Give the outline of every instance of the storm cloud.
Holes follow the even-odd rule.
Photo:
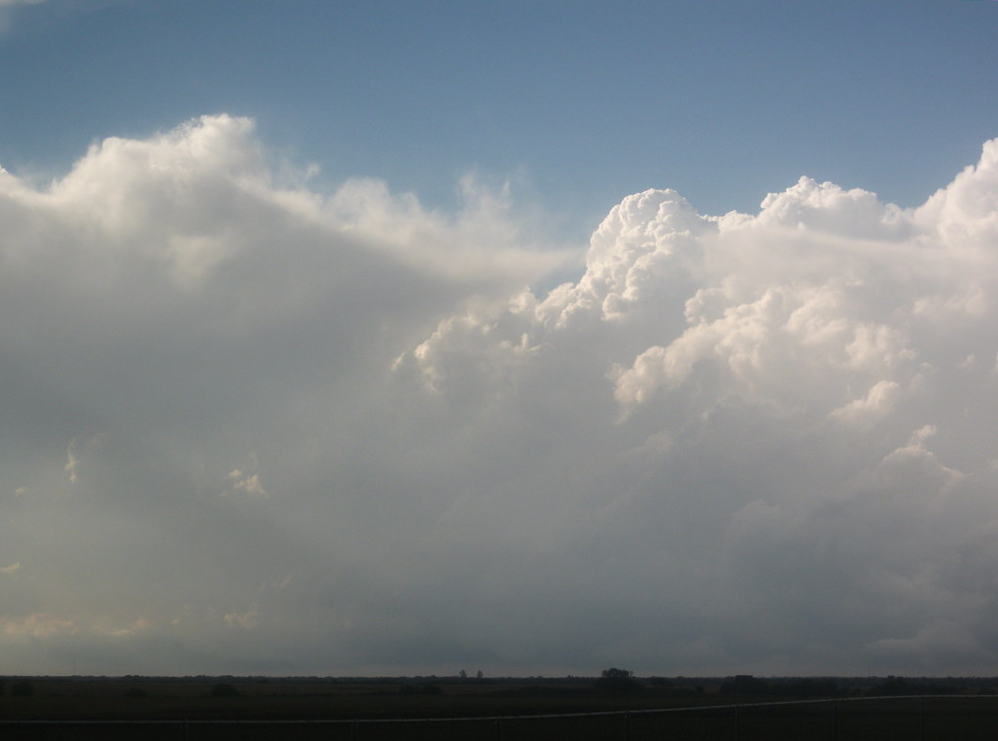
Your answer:
[[[673,190],[645,190],[614,205],[585,250],[547,249],[518,218],[505,196],[466,180],[460,213],[439,214],[373,180],[351,181],[330,194],[311,189],[308,174],[278,161],[256,138],[251,121],[221,114],[143,140],[106,139],[45,187],[0,171],[0,431],[0,643],[10,672],[163,673],[444,673],[481,668],[490,673],[591,672],[612,664],[650,673],[992,673],[997,648],[998,484],[998,139],[985,143],[982,158],[916,209],[900,209],[869,192],[805,178],[764,198],[757,214],[704,215]],[[577,279],[543,289],[578,264]]]

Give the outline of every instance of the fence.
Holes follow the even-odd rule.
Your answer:
[[[6,737],[26,741],[65,737],[80,741],[111,741],[139,739],[143,741],[262,741],[266,739],[342,741],[469,741],[540,741],[570,739],[577,741],[639,741],[667,739],[671,741],[921,741],[980,741],[998,738],[998,695],[928,695],[922,696],[847,698],[567,714],[452,718],[252,721],[218,720],[156,720],[86,721],[0,720],[0,727]]]

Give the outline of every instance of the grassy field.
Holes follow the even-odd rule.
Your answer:
[[[214,741],[268,739],[378,741],[431,739],[438,741],[450,739],[613,738],[613,732],[625,729],[621,716],[533,720],[491,720],[392,722],[401,719],[461,718],[611,711],[655,707],[677,707],[689,700],[654,691],[627,696],[597,696],[586,683],[574,686],[487,683],[363,682],[227,680],[209,679],[73,679],[39,678],[31,679],[32,695],[11,695],[13,680],[7,680],[7,693],[0,698],[0,721],[34,721],[7,735],[27,741],[60,737],[83,741],[111,741],[140,738],[144,741],[210,739]],[[237,695],[222,697],[212,695],[219,683],[233,687]],[[291,721],[335,721],[316,725]],[[142,725],[153,720],[172,724]],[[360,723],[334,722],[360,718]],[[74,725],[70,721],[93,721]],[[255,721],[251,726],[238,721]]]
[[[98,678],[88,679],[31,678],[31,694],[12,694],[15,680],[7,679],[0,706],[0,732],[17,739],[72,738],[76,741],[213,739],[249,741],[267,739],[379,741],[432,739],[438,741],[453,739],[638,741],[667,738],[671,741],[826,741],[936,741],[994,739],[998,734],[998,697],[878,698],[797,704],[762,704],[735,706],[740,698],[714,693],[651,688],[627,695],[600,695],[585,683],[564,684],[494,683],[345,682],[314,680]],[[522,718],[517,716],[599,712],[632,711],[625,714],[579,717]],[[234,690],[233,696],[216,696],[220,684]],[[434,718],[473,718],[477,720],[438,721]]]
[[[118,678],[111,679],[39,678],[30,680],[33,692],[30,696],[12,696],[9,679],[7,693],[0,698],[0,720],[38,719],[59,720],[240,719],[244,720],[365,719],[431,717],[455,717],[587,712],[655,707],[675,707],[690,703],[695,696],[677,697],[675,693],[650,690],[638,694],[600,697],[584,684],[577,687],[532,686],[528,684],[458,683],[438,685],[416,682],[412,683],[340,682],[318,681]],[[234,687],[236,696],[213,697],[213,689],[220,683]]]

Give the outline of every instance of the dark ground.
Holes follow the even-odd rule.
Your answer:
[[[799,680],[734,683],[722,680],[643,681],[636,691],[603,693],[593,690],[594,678],[477,680],[450,678],[360,680],[203,677],[181,679],[130,677],[122,678],[5,678],[0,703],[0,735],[26,741],[41,739],[174,741],[279,739],[372,741],[450,739],[641,741],[647,739],[741,741],[893,741],[972,741],[998,738],[998,696],[976,696],[991,691],[986,682],[947,680],[923,682],[822,680],[801,685]],[[803,688],[833,690],[831,696],[800,698],[786,696]],[[601,712],[614,714],[577,717],[522,718],[517,716]],[[947,693],[930,697],[917,696],[922,688]],[[877,697],[888,690],[904,692],[908,697]]]

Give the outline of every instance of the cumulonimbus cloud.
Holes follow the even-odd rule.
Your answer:
[[[985,144],[982,158],[917,209],[900,209],[867,192],[803,178],[750,214],[703,215],[674,190],[644,190],[614,206],[591,239],[581,277],[548,291],[536,288],[579,256],[528,244],[502,198],[466,183],[466,208],[453,217],[430,211],[377,181],[351,181],[334,193],[317,193],[303,176],[282,179],[248,120],[214,115],[143,140],[107,139],[45,189],[0,171],[0,371],[0,424],[9,443],[0,454],[0,559],[9,577],[0,581],[2,642],[14,671],[56,671],[72,656],[87,656],[105,672],[437,673],[480,666],[491,672],[585,671],[616,664],[656,673],[981,673],[995,657],[996,529],[998,321],[998,139]]]
[[[703,636],[709,661],[726,641],[733,657],[776,652],[754,666],[778,671],[881,660],[889,644],[894,666],[932,670],[946,650],[926,647],[938,624],[955,625],[978,642],[981,656],[992,656],[995,592],[960,570],[961,554],[981,551],[996,513],[992,497],[998,454],[993,444],[998,342],[995,338],[998,225],[998,140],[986,142],[981,160],[915,210],[882,203],[871,193],[804,178],[784,192],[765,197],[758,215],[703,216],[674,191],[652,190],[629,197],[613,209],[593,237],[583,278],[544,295],[519,294],[500,313],[449,319],[399,363],[435,397],[459,399],[467,419],[515,406],[517,419],[537,416],[525,402],[549,410],[546,419],[568,423],[544,432],[560,440],[530,439],[529,445],[578,447],[555,464],[589,471],[599,490],[574,495],[602,499],[622,530],[636,532],[629,546],[698,564],[688,569],[715,581],[690,599],[707,623],[731,608],[744,635],[723,627]],[[639,566],[617,578],[654,586],[665,580]],[[537,494],[564,503],[564,497],[538,487]]]

